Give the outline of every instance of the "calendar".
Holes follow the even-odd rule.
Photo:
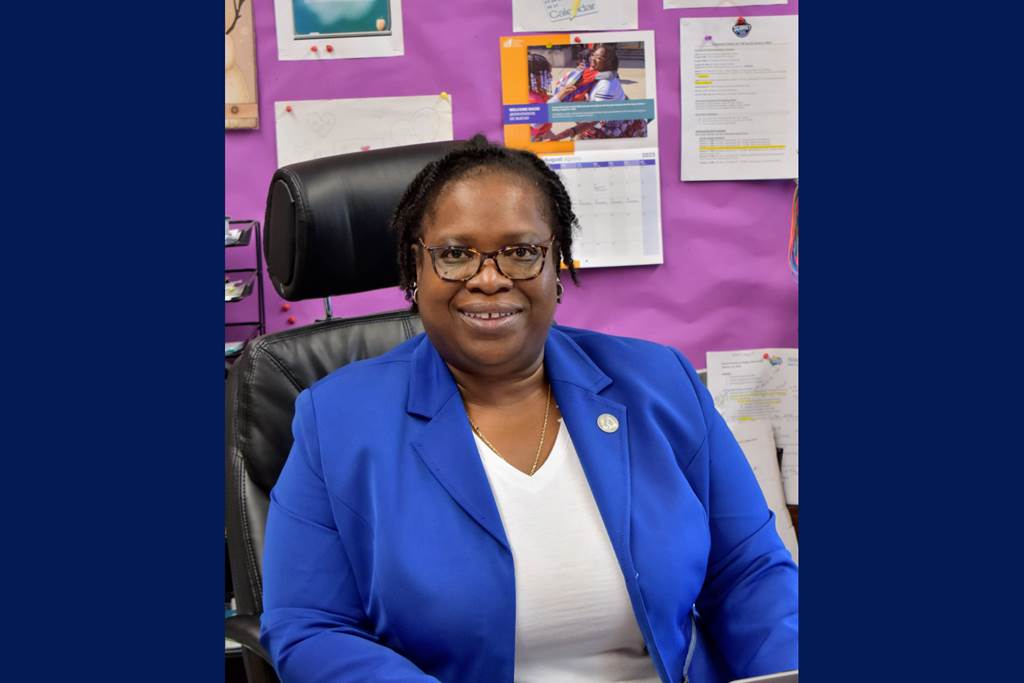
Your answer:
[[[605,152],[579,152],[569,155],[543,157],[544,161],[559,175],[569,194],[581,229],[574,235],[573,254],[578,267],[592,267],[658,264],[663,263],[660,211],[659,172],[657,152],[653,150],[641,151],[624,150]]]
[[[659,170],[654,35],[652,31],[614,32],[501,37],[501,57],[505,145],[535,152],[559,175],[570,196],[580,227],[573,241],[573,264],[579,268],[663,264]]]

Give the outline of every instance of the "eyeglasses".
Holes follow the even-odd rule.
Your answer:
[[[443,280],[463,282],[472,279],[479,273],[487,259],[492,259],[499,273],[512,280],[527,280],[535,278],[542,272],[548,251],[554,241],[553,237],[546,242],[534,244],[516,244],[507,246],[493,252],[482,252],[469,247],[455,246],[439,246],[429,247],[420,238],[419,243],[430,255],[435,273]]]

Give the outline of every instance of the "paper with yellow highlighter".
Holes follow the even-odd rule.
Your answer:
[[[798,348],[763,348],[748,350],[707,352],[707,387],[712,396],[715,407],[730,424],[754,420],[767,420],[771,424],[776,447],[781,450],[781,475],[786,502],[791,505],[799,505],[799,417],[798,412],[799,400],[798,377],[799,371]]]
[[[681,98],[681,179],[685,181],[718,180],[785,179],[798,177],[798,16],[721,17],[680,20]]]
[[[513,0],[513,31],[518,32],[549,31],[618,30],[629,30],[638,28],[638,0]]]

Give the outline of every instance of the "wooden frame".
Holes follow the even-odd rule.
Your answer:
[[[225,0],[225,129],[248,129],[257,128],[259,124],[254,32],[252,9],[252,0]]]

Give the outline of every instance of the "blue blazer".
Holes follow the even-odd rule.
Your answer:
[[[384,355],[339,369],[298,396],[294,421],[294,446],[272,494],[266,532],[261,639],[284,683],[376,681],[512,682],[514,677],[515,593],[513,559],[453,376],[429,340],[421,334]],[[674,348],[553,325],[545,346],[545,368],[617,557],[644,642],[662,681],[719,681],[797,668],[797,568],[783,545],[751,469],[690,364]],[[617,432],[599,430],[596,419],[606,412],[619,419]]]

